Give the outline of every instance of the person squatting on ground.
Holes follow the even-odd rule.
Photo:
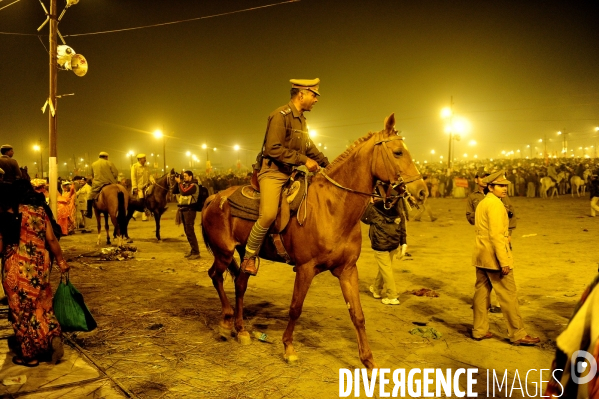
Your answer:
[[[596,211],[599,211],[599,206],[596,204],[599,200],[599,176],[594,173],[591,178],[589,186],[590,200],[591,214],[592,218],[596,216]]]
[[[475,290],[473,301],[473,324],[472,337],[477,340],[493,338],[493,334],[489,330],[488,310],[490,305],[490,294],[492,289],[496,290],[497,297],[502,308],[503,317],[506,324],[510,341],[515,345],[533,345],[540,342],[539,338],[530,336],[526,333],[519,310],[516,285],[514,276],[512,251],[509,245],[509,220],[507,210],[501,201],[507,194],[507,185],[511,183],[505,178],[505,172],[501,170],[484,178],[483,182],[487,184],[489,192],[476,208],[475,217],[476,239],[472,259],[472,263],[476,270],[476,277]]]
[[[17,161],[13,159],[14,151],[13,147],[9,144],[5,144],[0,147],[0,166],[4,171],[4,181],[8,182],[12,182],[16,180],[21,178],[21,171],[19,165]]]
[[[388,305],[399,305],[398,295],[395,282],[393,275],[393,259],[396,257],[400,258],[404,256],[407,248],[406,219],[406,213],[403,203],[403,199],[399,198],[398,202],[387,209],[386,202],[381,200],[369,203],[361,219],[363,223],[370,225],[369,232],[369,236],[374,255],[378,265],[378,272],[373,285],[369,286],[374,298],[382,298],[381,303]]]
[[[194,224],[197,214],[196,209],[199,193],[199,186],[193,181],[193,171],[183,171],[183,182],[180,176],[175,177],[177,184],[174,188],[173,194],[179,194],[178,209],[176,220],[177,225],[183,222],[184,231],[191,248],[191,251],[185,257],[189,260],[195,260],[200,258],[200,254],[198,242],[194,228]]]
[[[319,151],[310,138],[304,113],[311,111],[319,96],[319,79],[309,80],[299,80],[291,79],[292,87],[290,91],[291,99],[288,104],[280,107],[273,111],[268,117],[266,133],[261,154],[258,157],[258,179],[261,195],[258,220],[253,225],[246,247],[246,252],[240,269],[253,276],[258,272],[256,261],[257,253],[270,226],[275,220],[278,210],[282,188],[287,181],[295,166],[305,165],[310,172],[316,172],[319,167],[326,167],[329,163],[328,159]]]
[[[153,177],[151,175],[147,163],[146,155],[141,153],[136,156],[138,161],[131,166],[131,178],[132,194],[133,198],[138,198],[143,201],[146,196],[151,194],[152,184],[156,183]],[[147,216],[145,212],[142,215],[142,221],[148,221]],[[136,211],[133,216],[138,217],[140,212]],[[146,188],[148,192],[145,192]]]
[[[112,162],[108,160],[108,153],[104,152],[99,152],[99,159],[94,162],[91,167],[92,171],[92,186],[88,197],[86,218],[92,218],[92,209],[93,203],[99,194],[102,188],[106,185],[118,183],[118,170]]]
[[[61,337],[61,328],[54,314],[52,301],[53,297],[50,281],[51,263],[50,252],[56,260],[61,272],[66,272],[70,269],[63,256],[59,243],[53,231],[52,214],[46,203],[44,195],[34,191],[29,180],[16,180],[12,185],[4,183],[0,184],[0,190],[2,223],[0,223],[0,250],[3,267],[2,284],[8,298],[9,310],[9,319],[15,332],[18,348],[10,348],[17,353],[12,360],[15,364],[30,367],[38,366],[40,360],[50,360],[54,364],[62,357],[64,352]]]
[[[484,168],[479,168],[475,176],[476,191],[468,195],[466,209],[466,218],[471,225],[475,225],[475,212],[478,205],[485,197],[488,192],[487,185],[483,179],[491,174],[484,171]],[[508,240],[510,248],[512,250],[511,240],[512,232],[516,227],[517,221],[514,208],[508,196],[500,199],[508,212],[509,224],[509,233]],[[490,302],[496,304],[490,307],[490,311],[493,313],[501,313],[501,306],[496,299]]]

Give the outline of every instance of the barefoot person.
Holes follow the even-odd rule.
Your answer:
[[[14,349],[17,353],[12,360],[15,364],[30,367],[38,366],[40,359],[49,359],[55,364],[63,355],[63,349],[60,325],[54,314],[52,289],[49,281],[51,268],[50,252],[53,255],[61,271],[65,272],[70,269],[64,258],[58,241],[54,235],[50,218],[51,212],[46,204],[44,195],[34,191],[29,181],[20,179],[11,184],[0,184],[2,219],[0,226],[0,251],[2,255],[4,272],[2,278],[3,287],[7,295],[11,322],[15,332],[18,348]],[[14,216],[20,213],[20,220]]]
[[[517,293],[513,267],[513,260],[512,253],[509,243],[509,222],[508,213],[501,199],[507,195],[507,187],[510,183],[505,176],[505,172],[501,170],[484,178],[483,182],[487,184],[489,192],[476,208],[475,219],[476,240],[472,258],[473,264],[476,268],[476,276],[475,291],[473,302],[474,319],[472,337],[477,340],[488,339],[494,336],[489,330],[488,310],[490,302],[490,292],[494,289],[502,309],[510,341],[515,345],[533,345],[540,342],[540,338],[529,336],[526,332],[519,311]]]

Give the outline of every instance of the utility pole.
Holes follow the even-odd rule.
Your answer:
[[[567,135],[566,128],[564,128],[563,131],[563,149],[566,156],[567,156],[568,151],[567,140]]]
[[[450,129],[449,134],[449,148],[448,152],[447,169],[447,175],[449,176],[451,175],[452,163],[452,152],[453,130],[453,125],[452,121],[453,117],[453,96],[451,96],[450,99],[450,106],[449,125]]]
[[[57,37],[58,25],[57,4],[56,0],[50,0],[49,21],[49,96],[48,101],[50,106],[50,110],[54,109],[56,112],[49,112],[49,171],[48,169],[49,182],[50,206],[54,215],[57,215],[57,165],[56,161],[57,157],[57,114],[56,110],[57,74]]]

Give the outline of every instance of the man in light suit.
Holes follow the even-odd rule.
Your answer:
[[[513,267],[513,259],[509,241],[509,218],[505,207],[501,200],[507,195],[507,186],[511,183],[505,176],[505,172],[501,170],[484,178],[483,182],[488,184],[489,192],[476,208],[475,219],[476,240],[472,258],[473,264],[476,268],[476,276],[475,291],[473,302],[474,319],[472,337],[477,340],[493,338],[493,334],[489,331],[488,310],[490,303],[490,293],[493,288],[501,305],[510,341],[514,345],[534,345],[540,342],[539,337],[531,337],[526,333],[519,311],[517,293]]]
[[[88,195],[86,218],[92,218],[92,210],[93,202],[98,196],[101,190],[105,185],[112,184],[118,184],[118,171],[113,163],[108,160],[109,153],[103,152],[99,152],[99,159],[94,162],[91,167],[92,171],[92,184],[90,193]]]

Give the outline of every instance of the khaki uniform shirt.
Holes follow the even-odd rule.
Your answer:
[[[92,164],[92,175],[93,179],[91,192],[88,199],[95,199],[104,185],[111,184],[118,184],[118,171],[113,163],[110,161],[100,158]]]
[[[139,162],[137,162],[131,166],[131,179],[132,189],[138,189],[138,191],[142,191],[143,188],[150,184],[150,173],[147,164],[142,166]]]
[[[478,205],[485,197],[485,194],[479,191],[475,191],[467,196],[467,204],[466,217],[468,221],[471,225],[475,225],[475,212]],[[509,220],[509,232],[512,236],[512,231],[516,228],[517,222],[515,213],[515,209],[508,197],[507,196],[501,200],[507,211],[512,212],[512,216]]]
[[[15,182],[13,181],[21,177],[21,171],[19,167],[18,162],[12,158],[6,155],[0,155],[0,168],[4,170],[4,181],[9,182]]]
[[[293,166],[299,166],[305,164],[308,158],[315,160],[320,166],[325,167],[329,164],[328,159],[318,149],[314,144],[309,136],[305,117],[297,110],[291,101],[288,104],[278,108],[271,113],[268,118],[267,127],[263,152],[263,157],[273,163],[283,172],[289,174]]]
[[[87,209],[87,202],[89,195],[91,191],[91,186],[87,183],[82,185],[76,193],[77,197],[77,209],[81,211],[86,211]]]
[[[487,269],[498,270],[506,266],[513,268],[513,259],[508,240],[509,235],[508,230],[509,223],[506,208],[499,198],[492,193],[488,193],[482,201],[477,205],[475,216],[475,224],[476,236],[472,259],[472,263],[476,267]]]

